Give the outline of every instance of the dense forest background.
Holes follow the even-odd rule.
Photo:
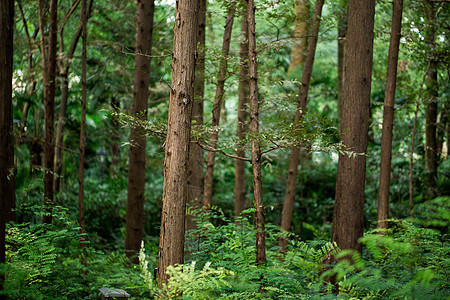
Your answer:
[[[200,165],[207,169],[208,153],[215,151],[211,201],[207,207],[189,201],[184,248],[184,264],[169,268],[170,280],[165,284],[157,284],[159,242],[160,238],[166,139],[171,87],[173,40],[178,15],[174,1],[155,0],[149,53],[145,56],[149,63],[146,117],[136,111],[132,103],[136,92],[137,41],[137,8],[142,1],[57,1],[56,31],[51,29],[51,5],[45,1],[16,0],[14,4],[12,107],[14,146],[15,220],[6,225],[6,255],[2,270],[2,293],[9,299],[95,299],[101,287],[125,289],[134,299],[321,299],[337,297],[359,299],[445,299],[449,294],[449,253],[450,163],[448,159],[449,133],[449,3],[445,1],[404,0],[398,62],[389,192],[389,227],[377,230],[383,118],[393,2],[380,0],[375,3],[372,76],[366,153],[357,153],[343,147],[339,133],[341,92],[338,65],[339,44],[346,46],[346,35],[341,35],[348,11],[346,1],[324,1],[306,103],[301,120],[294,123],[304,63],[293,58],[300,52],[305,60],[307,45],[314,37],[311,32],[315,1],[256,0],[256,36],[259,106],[259,131],[257,138],[261,147],[261,186],[264,216],[266,261],[258,261],[255,241],[261,228],[256,225],[252,162],[244,161],[243,206],[236,215],[236,156],[250,157],[255,136],[250,129],[250,116],[243,116],[244,138],[237,137],[239,92],[242,76],[241,45],[248,39],[242,31],[247,1],[207,1],[204,44],[197,47],[194,57],[204,57],[203,125],[193,121],[191,138],[203,147]],[[362,250],[338,250],[331,237],[339,154],[365,158],[365,172]],[[137,250],[126,241],[131,222],[126,218],[131,174],[135,166],[130,163],[130,149],[145,136],[144,191],[142,209],[142,248]],[[44,78],[42,52],[51,57],[51,32],[56,35],[55,91],[53,118],[52,195],[49,199],[45,185],[48,110],[44,101],[48,79]],[[286,232],[281,229],[292,145],[301,148],[291,223]],[[230,10],[234,12],[228,55],[224,53],[224,35],[230,19]],[[434,167],[430,167],[427,139],[434,135]],[[288,133],[299,124],[302,129],[293,139]],[[215,100],[220,86],[223,91],[219,104]],[[434,124],[434,133],[429,131],[428,121]],[[84,189],[80,203],[80,183]],[[83,24],[88,28],[83,39]]]

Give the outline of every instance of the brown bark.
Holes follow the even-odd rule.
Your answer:
[[[342,120],[342,108],[344,89],[344,73],[345,51],[345,46],[347,37],[347,18],[348,0],[340,0],[340,11],[338,21],[338,61],[337,59],[338,67],[337,65],[338,71],[338,110],[339,120]]]
[[[198,0],[178,0],[176,7],[172,61],[172,76],[169,109],[167,135],[165,145],[164,178],[163,189],[161,226],[159,248],[158,273],[159,286],[167,281],[166,267],[183,263],[186,202],[187,198],[187,168],[189,157],[189,152],[192,110],[194,95],[195,52],[197,37]]]
[[[203,125],[203,114],[205,78],[205,54],[206,4],[206,0],[199,0],[199,13],[197,29],[197,51],[198,55],[195,70],[194,95],[194,100],[192,116],[193,125]],[[188,203],[191,208],[196,209],[200,208],[202,206],[203,176],[203,151],[198,144],[192,143],[190,146],[190,155],[188,167]],[[186,230],[195,229],[196,227],[196,223],[192,215],[187,215],[186,220]]]
[[[249,88],[248,69],[248,30],[247,13],[245,12],[242,17],[241,22],[240,61],[238,95],[238,110],[237,115],[238,121],[236,134],[238,141],[236,156],[241,157],[245,157],[245,152],[243,143],[245,134],[247,130],[247,109]],[[245,160],[235,159],[235,216],[239,216],[244,209],[246,204],[245,193]]]
[[[125,245],[126,256],[134,263],[139,263],[138,255],[141,245],[143,230],[143,216],[145,193],[145,171],[146,159],[145,155],[146,143],[146,139],[144,131],[140,128],[131,128],[129,159],[128,188]],[[150,74],[150,58],[152,47],[153,17],[154,11],[154,0],[139,0],[137,4],[136,35],[136,44],[135,67],[134,83],[133,114],[142,119],[147,119],[147,112]]]
[[[259,109],[258,94],[257,71],[256,33],[255,12],[255,7],[254,0],[248,0],[247,5],[248,38],[249,44],[249,55],[248,59],[249,71],[250,124],[252,136],[251,143],[251,153],[253,177],[253,182],[255,209],[256,245],[256,260],[257,264],[263,264],[266,262],[265,239],[265,231],[264,210],[262,194],[261,156],[260,144],[258,136],[259,132]]]
[[[79,26],[72,39],[68,52],[64,56],[64,40],[63,36],[64,29],[64,25],[60,27],[59,31],[60,49],[60,57],[64,57],[60,62],[59,75],[61,83],[61,98],[59,111],[56,132],[55,147],[54,170],[55,177],[54,178],[54,191],[59,190],[61,174],[62,172],[62,151],[64,132],[64,128],[66,116],[67,103],[69,91],[68,87],[69,83],[68,78],[70,65],[79,40],[82,32],[82,28],[83,24],[82,15],[80,15],[80,21]],[[90,12],[93,4],[93,0],[90,0],[87,10],[88,18],[90,17]],[[66,15],[66,19],[73,9],[72,7]],[[74,8],[75,4],[80,2],[74,2]]]
[[[46,214],[43,218],[43,222],[49,224],[52,220],[51,214],[53,203],[53,186],[54,154],[54,110],[56,69],[57,31],[57,0],[50,0],[49,27],[49,34],[48,38],[49,42],[47,55],[45,52],[44,31],[44,3],[40,0],[38,2],[41,49],[42,63],[43,67],[44,97],[45,125],[45,154],[44,165],[45,169],[44,176],[44,204],[46,208]]]
[[[373,58],[373,36],[375,5],[375,0],[363,1],[349,0],[347,43],[346,47],[344,96],[342,110],[342,119],[340,123],[340,134],[346,149],[358,153],[365,153],[367,149],[372,66]],[[340,153],[338,163],[336,190],[331,239],[335,242],[340,249],[352,249],[360,252],[362,249],[357,240],[363,235],[364,219],[364,198],[366,158],[363,154],[352,157]]]
[[[385,95],[383,117],[381,147],[380,178],[378,202],[377,228],[387,228],[388,226],[389,208],[390,174],[391,168],[392,146],[392,138],[394,114],[395,97],[397,73],[397,68],[399,48],[401,33],[401,28],[403,4],[403,0],[394,0],[393,4],[393,8],[391,32],[386,80]]]
[[[227,72],[227,62],[230,46],[231,36],[235,10],[236,1],[230,2],[230,5],[225,26],[220,63],[218,74],[218,78],[215,96],[212,113],[212,118],[211,125],[212,131],[210,135],[210,145],[212,148],[216,148],[218,139],[218,128],[220,121],[220,114],[224,92],[224,88]],[[215,151],[208,151],[205,174],[204,193],[203,206],[210,207],[212,203],[213,185],[213,179],[215,163]]]
[[[315,6],[307,54],[303,69],[299,93],[297,108],[295,115],[294,124],[295,127],[301,121],[302,117],[306,110],[307,100],[309,88],[313,67],[318,36],[321,16],[324,0],[317,0]],[[282,230],[289,231],[291,226],[296,189],[298,172],[298,167],[300,159],[300,149],[296,147],[291,149],[291,153],[289,157],[289,167],[285,199],[282,213],[281,226]],[[288,240],[282,237],[279,241],[279,246],[283,249],[287,246]]]
[[[308,37],[310,26],[310,6],[308,0],[298,0],[295,4],[295,10],[294,37],[294,42],[291,50],[290,63],[288,70],[288,73],[291,73],[298,68],[302,66],[306,57],[307,53],[308,41]]]
[[[0,0],[0,24],[3,24],[0,28],[0,200],[0,264],[6,263],[6,258],[5,254],[6,248],[5,242],[6,232],[6,223],[14,219],[15,198],[14,177],[14,173],[13,120],[12,97],[13,50],[14,4],[14,0]],[[3,283],[5,278],[3,274],[0,277],[0,292],[4,289]],[[6,299],[6,295],[1,295],[0,299]]]
[[[85,268],[87,267],[86,258],[86,253],[87,255],[85,244],[86,239],[85,236],[86,231],[85,226],[84,192],[84,163],[85,151],[86,129],[86,104],[87,100],[86,81],[86,77],[87,69],[86,65],[87,55],[87,21],[86,0],[82,0],[82,7],[81,12],[82,24],[82,71],[81,82],[82,88],[81,111],[80,131],[79,154],[79,168],[78,179],[79,183],[78,204],[78,218],[80,229],[80,249],[82,250],[81,259],[81,263]],[[87,268],[82,273],[84,274],[87,272]]]

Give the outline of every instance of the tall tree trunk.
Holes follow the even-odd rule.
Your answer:
[[[265,220],[262,193],[261,155],[259,136],[259,109],[258,94],[257,71],[256,33],[255,12],[255,7],[254,0],[248,0],[247,11],[248,32],[249,50],[248,65],[249,63],[249,82],[250,104],[250,124],[252,136],[251,143],[251,153],[253,176],[253,183],[255,208],[256,244],[256,260],[257,264],[263,264],[266,262],[265,239]]]
[[[61,98],[56,131],[55,147],[54,170],[54,191],[59,190],[62,170],[62,151],[67,104],[69,89],[69,83],[68,78],[70,65],[79,40],[82,32],[83,21],[82,18],[84,17],[80,14],[80,19],[79,26],[72,39],[69,50],[65,56],[64,53],[64,41],[63,37],[64,27],[62,25],[59,31],[60,49],[59,49],[61,57],[66,57],[60,63],[59,74],[61,85]],[[93,4],[93,0],[90,0],[87,10],[88,18],[89,20],[91,9]],[[67,18],[69,11],[66,15]]]
[[[344,72],[345,52],[345,48],[347,37],[347,23],[348,15],[347,17],[348,7],[348,0],[340,0],[339,3],[340,9],[338,21],[338,61],[337,59],[338,67],[337,65],[338,73],[338,112],[339,120],[342,120],[342,107],[344,91]]]
[[[6,223],[14,219],[15,198],[14,177],[14,173],[13,120],[12,97],[13,50],[14,12],[14,0],[0,0],[0,24],[3,24],[0,28],[0,200],[0,264],[6,263],[6,258],[5,254],[6,250],[5,240],[6,234]],[[0,293],[4,290],[4,282],[5,278],[3,274],[0,277]],[[6,295],[1,295],[0,299],[6,299]]]
[[[194,125],[203,125],[204,103],[205,73],[205,58],[206,16],[206,0],[199,0],[199,13],[197,31],[197,51],[198,55],[196,63],[194,89],[194,100],[192,118]],[[188,203],[192,209],[197,209],[202,206],[203,176],[203,152],[201,148],[198,144],[192,143],[190,147],[190,154],[188,168]],[[188,230],[196,228],[196,223],[192,215],[187,215],[186,220],[186,230]]]
[[[295,13],[294,42],[291,50],[290,63],[288,70],[288,73],[291,73],[295,70],[303,65],[307,54],[308,42],[308,37],[310,26],[310,5],[308,0],[298,0],[295,4]]]
[[[125,247],[126,255],[130,258],[132,262],[138,264],[139,260],[138,254],[141,246],[143,231],[143,216],[145,193],[145,173],[146,157],[145,155],[146,143],[145,131],[141,128],[131,128],[129,159],[128,188]],[[153,16],[154,14],[154,0],[141,0],[137,2],[136,37],[135,71],[134,84],[133,115],[142,119],[147,119],[147,112],[150,74],[150,57],[152,49]]]
[[[309,41],[307,54],[303,69],[299,93],[297,108],[294,121],[294,126],[297,126],[306,110],[307,99],[313,67],[318,36],[321,16],[324,0],[316,0],[313,18],[312,22],[311,33]],[[289,167],[285,199],[282,213],[281,226],[282,230],[289,231],[291,226],[296,189],[297,184],[298,168],[300,157],[300,150],[297,146],[291,149],[291,153],[289,157]],[[281,237],[279,241],[279,246],[283,249],[287,246],[288,242],[286,238]]]
[[[57,0],[50,0],[50,12],[49,17],[50,21],[49,26],[49,45],[48,54],[45,53],[44,32],[44,5],[41,0],[38,0],[39,19],[39,23],[41,39],[41,51],[43,68],[44,88],[44,100],[45,122],[45,155],[44,164],[45,168],[44,181],[44,204],[46,208],[46,214],[43,218],[43,222],[49,224],[53,220],[51,215],[53,204],[53,181],[54,159],[54,113],[56,66],[57,34]]]
[[[86,240],[85,235],[86,231],[85,226],[84,192],[84,163],[85,151],[86,129],[86,106],[87,98],[86,77],[87,69],[86,65],[87,55],[87,15],[86,0],[82,0],[81,17],[83,21],[82,29],[82,69],[81,82],[82,88],[81,111],[80,133],[79,152],[79,175],[78,179],[79,183],[78,204],[78,218],[80,229],[80,247],[82,251],[81,258],[81,263],[85,268],[87,267],[86,258],[86,253],[87,255],[85,244]],[[86,268],[83,272],[85,274],[87,270]]]
[[[340,124],[340,134],[346,149],[358,153],[365,153],[367,149],[372,68],[373,56],[373,36],[375,5],[375,0],[362,1],[350,0],[348,14],[348,26],[345,64],[344,95],[342,110],[342,118]],[[364,219],[364,198],[366,159],[365,155],[357,155],[352,158],[348,155],[339,154],[336,189],[331,238],[340,249],[353,249],[358,251],[362,249],[357,240],[363,235]]]
[[[167,281],[166,267],[183,263],[186,202],[187,198],[187,169],[189,154],[192,108],[194,97],[194,81],[197,34],[198,0],[178,0],[176,7],[172,61],[172,74],[167,133],[165,145],[164,178],[163,187],[162,210],[161,226],[159,248],[158,273],[159,286]]]
[[[427,94],[426,105],[425,146],[425,169],[427,173],[426,176],[426,200],[433,199],[437,194],[437,142],[437,123],[438,107],[437,103],[438,93],[438,88],[437,73],[438,63],[431,55],[430,68],[427,77]],[[429,1],[424,2],[425,8],[425,16],[426,22],[429,26],[426,36],[426,40],[432,46],[432,50],[434,53],[436,46],[436,10],[433,2]]]
[[[397,73],[397,68],[399,48],[401,33],[401,28],[403,4],[403,0],[394,0],[393,4],[393,8],[390,43],[388,58],[384,106],[382,132],[381,147],[380,178],[378,204],[377,225],[378,228],[386,228],[388,227],[389,209],[390,175],[391,169],[392,143],[392,138],[394,114],[395,97]]]
[[[238,110],[237,115],[238,121],[236,134],[238,141],[236,156],[241,157],[245,157],[244,142],[244,137],[247,130],[247,107],[249,90],[248,67],[248,27],[246,7],[244,7],[245,12],[242,16],[241,23],[240,61],[239,72],[238,101]],[[245,161],[239,159],[235,159],[235,216],[239,216],[244,209],[246,204],[245,193]],[[245,5],[245,0],[243,0],[243,1]]]
[[[224,92],[224,88],[227,72],[227,63],[230,46],[231,36],[235,10],[235,0],[230,5],[226,21],[219,69],[217,85],[213,107],[212,114],[212,120],[211,125],[212,131],[210,135],[210,145],[212,148],[216,148],[219,130],[216,128],[219,126],[221,109]],[[212,202],[213,186],[213,179],[215,163],[215,151],[209,151],[207,157],[206,169],[205,173],[204,194],[203,205],[206,207],[210,207]]]

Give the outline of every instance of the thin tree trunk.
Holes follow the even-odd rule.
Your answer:
[[[307,55],[308,41],[308,36],[310,29],[310,5],[308,0],[298,0],[295,4],[295,13],[294,42],[291,51],[290,62],[288,70],[288,74],[292,73],[295,70],[303,65]]]
[[[340,134],[346,149],[358,153],[366,153],[368,136],[369,114],[373,55],[373,36],[375,5],[375,0],[366,1],[350,0],[348,14],[348,27],[345,66],[345,72],[344,96],[342,110],[342,119],[340,123]],[[363,235],[364,223],[364,199],[366,158],[363,154],[352,157],[340,153],[338,163],[336,191],[331,238],[340,249],[352,249],[361,252],[362,248],[357,240]]]
[[[54,191],[59,190],[62,170],[62,151],[67,104],[69,89],[68,87],[69,83],[68,78],[70,65],[79,40],[82,32],[83,21],[81,18],[84,16],[80,16],[80,21],[79,26],[72,39],[72,42],[64,60],[60,62],[61,68],[60,66],[59,75],[61,83],[61,99],[57,124],[56,133],[55,147],[54,170],[55,177],[54,178]],[[64,47],[63,36],[64,26],[62,26],[59,31],[60,41],[60,56],[64,58]],[[90,0],[87,10],[88,18],[89,20],[91,9],[93,4],[93,0]]]
[[[249,68],[249,82],[250,104],[250,124],[252,136],[251,143],[251,150],[253,177],[253,182],[255,209],[256,243],[256,260],[257,264],[264,264],[266,260],[265,230],[264,211],[262,192],[261,155],[260,144],[258,135],[259,133],[259,107],[258,96],[257,73],[256,31],[255,14],[255,7],[254,0],[248,0],[247,11],[249,50],[249,56],[248,60]]]
[[[198,57],[196,63],[194,90],[194,100],[192,116],[193,125],[203,125],[204,103],[205,73],[205,63],[206,11],[206,0],[199,0],[199,13],[197,30],[197,49]],[[203,152],[201,148],[198,144],[192,143],[190,147],[190,155],[188,167],[188,203],[191,208],[196,209],[200,208],[202,206],[203,176]],[[186,215],[186,230],[195,229],[196,227],[196,223],[192,215]]]
[[[392,138],[394,114],[395,97],[397,74],[397,68],[399,48],[401,33],[401,28],[403,4],[403,0],[394,0],[393,5],[392,24],[387,69],[385,95],[383,117],[381,147],[380,178],[378,202],[377,228],[388,228],[389,208],[390,176],[391,168],[392,146]]]
[[[50,0],[50,12],[49,17],[50,21],[49,26],[49,48],[47,56],[45,52],[44,31],[43,29],[44,25],[44,8],[42,0],[38,0],[39,19],[39,23],[41,39],[41,51],[43,68],[44,88],[45,131],[45,155],[44,164],[45,168],[44,181],[44,204],[46,208],[46,214],[43,218],[43,223],[51,224],[52,218],[51,214],[53,205],[53,181],[54,159],[54,111],[56,68],[57,32],[57,0]]]
[[[247,130],[247,110],[249,89],[248,68],[248,25],[246,7],[244,7],[245,12],[242,16],[241,23],[240,61],[238,95],[238,110],[237,115],[238,121],[236,134],[238,141],[236,156],[241,157],[245,157],[244,142],[244,137]],[[245,193],[245,161],[239,159],[235,159],[235,216],[239,216],[244,209],[246,204]]]
[[[163,187],[161,229],[160,234],[158,268],[158,281],[160,286],[167,282],[166,268],[170,265],[183,264],[186,202],[187,198],[187,167],[189,159],[189,152],[192,109],[194,97],[194,81],[197,34],[198,0],[178,0],[176,7],[172,61],[172,75],[167,134],[165,145],[164,178]]]
[[[212,120],[211,125],[212,131],[210,137],[210,145],[212,148],[216,148],[218,137],[218,131],[217,127],[219,126],[221,109],[224,92],[224,88],[227,72],[227,63],[230,46],[231,36],[235,10],[235,0],[230,5],[226,21],[221,54],[222,55],[219,68],[217,85],[213,107],[212,114]],[[210,207],[212,202],[213,186],[213,179],[215,163],[215,151],[209,151],[207,157],[206,169],[205,173],[204,194],[203,205],[206,207]]]
[[[426,176],[426,199],[429,200],[435,198],[437,194],[437,124],[438,106],[437,104],[438,92],[437,71],[438,63],[431,55],[430,68],[427,77],[427,88],[426,113],[425,138],[425,169],[427,173]],[[433,2],[429,1],[424,2],[425,8],[425,19],[430,28],[427,32],[426,40],[432,46],[432,50],[434,53],[436,46],[436,10]]]
[[[12,91],[13,55],[13,42],[14,20],[14,0],[0,0],[0,24],[3,24],[0,28],[0,200],[0,264],[6,263],[6,245],[5,241],[6,233],[6,223],[14,219],[15,198],[14,177],[14,155],[13,118]],[[2,271],[0,278],[0,292],[3,292],[5,276]],[[6,295],[0,295],[0,299],[7,299]]]
[[[82,67],[81,84],[82,88],[81,111],[80,133],[79,152],[79,175],[78,179],[79,183],[78,204],[78,218],[80,229],[80,249],[82,250],[81,259],[81,263],[85,268],[82,274],[86,274],[87,270],[86,253],[87,255],[85,241],[86,243],[85,233],[86,235],[85,222],[84,195],[84,163],[85,151],[86,129],[86,104],[87,100],[86,81],[86,75],[87,69],[86,65],[87,55],[87,21],[86,0],[82,0],[81,17],[83,21],[82,29]]]
[[[342,107],[344,91],[344,74],[345,52],[345,48],[347,36],[347,20],[348,0],[340,0],[340,11],[338,21],[338,61],[337,59],[338,67],[338,112],[339,120],[342,120]]]
[[[306,110],[307,99],[313,66],[320,25],[321,16],[324,0],[317,0],[315,6],[307,54],[303,69],[299,93],[297,108],[294,121],[294,126],[297,126],[301,120]],[[282,212],[281,227],[283,231],[290,231],[294,206],[298,172],[298,168],[300,157],[300,150],[297,146],[291,149],[291,153],[289,157],[289,167],[285,199]],[[289,242],[286,238],[281,237],[279,241],[279,245],[283,251]]]
[[[133,263],[138,264],[139,260],[138,254],[141,246],[143,231],[143,215],[145,195],[145,172],[146,158],[145,154],[146,144],[146,137],[143,128],[131,128],[129,159],[128,188],[127,208],[125,242],[125,251],[127,256]],[[137,2],[136,37],[136,47],[135,64],[134,87],[133,110],[134,116],[143,119],[147,119],[147,112],[150,74],[150,57],[152,49],[153,16],[154,14],[154,0],[142,0]]]

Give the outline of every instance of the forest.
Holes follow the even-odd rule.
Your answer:
[[[0,0],[0,299],[428,299],[450,299],[450,163],[448,159],[450,123],[449,45],[450,7],[449,0],[216,0],[145,0],[123,1],[87,0]]]

